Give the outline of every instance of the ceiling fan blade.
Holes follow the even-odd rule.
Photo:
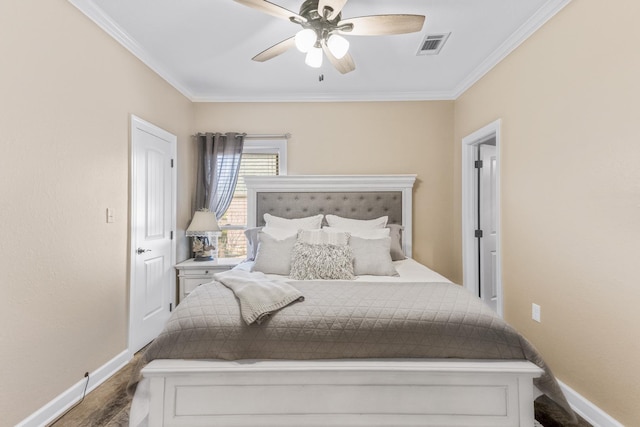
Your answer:
[[[333,19],[340,13],[344,6],[347,0],[319,0],[318,5],[318,12],[320,16],[324,16],[324,10],[326,6],[332,9],[332,11],[327,18],[329,20]]]
[[[289,21],[293,18],[299,22],[306,22],[307,19],[287,9],[265,0],[235,0],[236,2],[255,9],[273,16],[279,18],[284,19]]]
[[[273,58],[285,52],[295,46],[295,35],[270,47],[252,58],[252,60],[259,62],[263,62]]]
[[[345,74],[355,70],[355,64],[350,54],[346,53],[342,58],[338,59],[333,55],[329,49],[324,41],[322,43],[322,47],[325,54],[331,63],[340,73]]]
[[[421,31],[425,20],[425,16],[421,15],[395,14],[390,15],[379,15],[359,17],[342,20],[338,24],[339,27],[349,24],[353,24],[353,28],[350,32],[346,29],[338,31],[342,34],[349,35],[388,35],[412,33]]]

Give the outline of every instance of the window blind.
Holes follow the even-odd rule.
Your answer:
[[[279,167],[279,157],[277,153],[243,153],[240,165],[238,180],[231,203],[224,215],[220,218],[219,223],[222,230],[222,234],[219,240],[219,257],[225,258],[236,257],[240,257],[246,255],[246,240],[244,234],[244,230],[247,225],[247,191],[243,176],[269,176],[278,175]]]

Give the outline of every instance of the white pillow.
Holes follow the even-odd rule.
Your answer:
[[[361,220],[348,218],[344,218],[339,216],[327,214],[326,217],[327,222],[330,227],[334,227],[341,228],[349,230],[356,229],[377,229],[384,228],[386,225],[388,220],[388,216],[384,216],[376,219],[368,220]]]
[[[289,238],[293,236],[297,236],[298,232],[298,229],[288,228],[281,228],[270,226],[262,227],[262,232],[278,240],[283,240]]]
[[[263,232],[258,232],[259,242],[254,264],[251,271],[260,271],[267,274],[276,274],[288,276],[290,272],[291,258],[292,251],[297,239],[295,235],[285,239],[276,239]]]
[[[390,253],[390,248],[391,240],[389,236],[381,239],[364,239],[352,236],[349,241],[349,245],[353,251],[354,261],[354,274],[357,275],[395,276],[399,275],[393,264]]]
[[[390,253],[393,261],[403,260],[407,258],[403,252],[402,243],[402,236],[404,229],[404,227],[398,224],[390,224],[386,227],[390,229],[391,247]]]
[[[288,219],[275,216],[266,213],[263,215],[266,226],[284,229],[294,229],[296,232],[301,229],[320,229],[323,218],[322,213],[314,216],[302,218]]]
[[[388,237],[390,236],[390,228],[362,229],[347,229],[336,227],[325,227],[322,229],[330,233],[348,233],[352,236],[358,237],[364,239],[378,239]]]
[[[298,233],[298,242],[310,244],[340,245],[341,246],[347,245],[349,240],[349,234],[342,232],[329,232],[322,229],[318,230],[300,230]]]

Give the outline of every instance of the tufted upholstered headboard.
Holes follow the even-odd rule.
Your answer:
[[[262,192],[257,194],[256,213],[257,226],[264,225],[263,213],[267,213],[284,218],[297,218],[320,214],[333,214],[345,217],[361,219],[373,219],[385,215],[389,217],[388,224],[402,224],[402,206],[401,201],[402,193],[398,191],[391,192],[301,192],[297,193],[285,192]]]
[[[299,176],[245,177],[248,193],[248,227],[264,226],[263,214],[267,213],[284,218],[298,218],[319,214],[333,214],[348,218],[371,219],[387,215],[389,219],[388,223],[404,225],[403,250],[410,258],[412,250],[412,191],[416,175],[301,175]]]

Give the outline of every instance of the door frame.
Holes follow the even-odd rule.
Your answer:
[[[170,144],[171,156],[174,162],[171,172],[171,228],[174,234],[171,244],[171,265],[176,265],[176,243],[177,205],[177,161],[177,137],[170,133],[136,116],[131,113],[129,131],[130,149],[129,214],[128,259],[129,287],[128,285],[129,297],[128,345],[129,359],[134,356],[132,339],[133,334],[134,294],[132,290],[135,283],[135,270],[136,244],[135,240],[136,224],[135,218],[137,213],[135,201],[137,196],[136,183],[138,178],[137,174],[135,150],[136,138],[135,130],[139,129],[165,140]],[[176,304],[176,280],[175,275],[171,275],[171,284],[170,299],[174,308]]]
[[[479,274],[478,251],[477,239],[474,234],[476,229],[478,202],[477,191],[477,176],[474,165],[477,146],[495,137],[496,143],[496,243],[497,281],[496,285],[497,291],[497,312],[499,316],[503,316],[502,262],[501,235],[501,173],[501,119],[497,119],[480,129],[462,138],[462,249],[463,271],[463,286],[475,295],[478,295]]]

